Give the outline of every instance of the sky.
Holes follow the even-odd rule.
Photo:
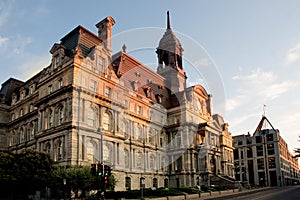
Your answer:
[[[97,35],[96,24],[107,16],[112,16],[117,23],[113,26],[113,52],[119,51],[125,42],[127,48],[127,52],[138,60],[155,70],[157,63],[155,49],[166,28],[166,12],[170,10],[171,26],[184,48],[184,68],[187,73],[189,84],[202,84],[213,97],[213,111],[222,115],[229,126],[232,135],[253,134],[261,118],[264,113],[288,144],[290,152],[300,147],[299,137],[300,133],[300,85],[300,27],[300,1],[294,0],[223,0],[198,0],[182,1],[160,0],[144,1],[140,0],[120,1],[112,0],[108,1],[96,0],[85,1],[69,0],[60,1],[44,0],[37,1],[29,0],[0,0],[0,83],[5,82],[8,78],[13,77],[24,81],[50,64],[51,56],[49,52],[54,43],[59,43],[61,38],[74,28],[81,25]]]

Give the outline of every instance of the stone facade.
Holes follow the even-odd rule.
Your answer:
[[[210,176],[218,174],[233,178],[233,154],[232,139],[228,129],[228,124],[224,122],[221,116],[212,114],[212,97],[200,84],[186,88],[186,76],[182,62],[183,48],[171,29],[168,15],[168,27],[157,48],[158,64],[156,73],[126,53],[126,48],[112,55],[111,44],[112,27],[116,21],[111,17],[107,17],[96,25],[98,29],[98,36],[81,26],[77,27],[61,39],[59,44],[54,44],[50,51],[52,58],[52,63],[26,82],[11,79],[2,84],[1,92],[0,117],[0,139],[1,149],[13,152],[19,152],[27,148],[49,153],[57,165],[86,165],[102,162],[111,166],[117,182],[114,190],[140,189],[141,181],[145,180],[145,187],[170,187],[193,186],[200,184],[209,184]]]

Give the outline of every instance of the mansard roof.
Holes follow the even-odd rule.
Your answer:
[[[87,56],[94,47],[101,44],[103,41],[102,39],[90,31],[79,25],[61,39],[61,44],[65,45],[67,49],[73,51],[78,50],[75,48],[79,47],[81,49],[80,50],[84,56]]]

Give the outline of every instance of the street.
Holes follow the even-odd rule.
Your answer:
[[[245,195],[236,197],[225,197],[221,199],[232,199],[247,200],[251,199],[252,200],[286,200],[299,199],[300,197],[300,187],[298,184],[297,186],[281,187],[280,187],[265,191],[262,191],[255,193]]]

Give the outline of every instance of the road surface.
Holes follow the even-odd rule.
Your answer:
[[[262,191],[255,193],[245,195],[234,197],[225,197],[221,199],[226,199],[245,200],[295,200],[300,199],[300,187],[298,184],[297,186],[281,187],[270,189],[271,190]]]

